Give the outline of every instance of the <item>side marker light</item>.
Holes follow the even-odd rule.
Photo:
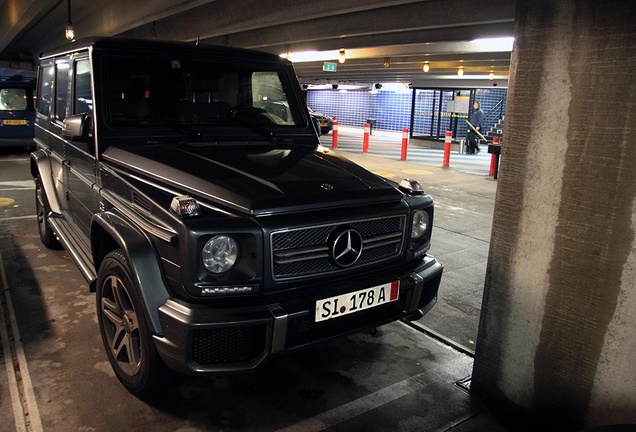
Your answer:
[[[170,211],[181,219],[193,217],[202,215],[201,209],[195,199],[186,195],[174,197],[171,203]]]

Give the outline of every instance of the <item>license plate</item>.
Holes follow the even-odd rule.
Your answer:
[[[6,119],[2,121],[4,125],[27,125],[27,120],[18,120]]]
[[[327,127],[328,125],[328,123],[320,123],[320,126],[323,127]]]
[[[399,280],[389,283],[346,294],[319,300],[316,301],[315,318],[316,322],[324,321],[375,307],[397,300],[399,296]]]

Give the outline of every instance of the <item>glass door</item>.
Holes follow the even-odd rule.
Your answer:
[[[452,131],[454,138],[458,138],[457,136],[463,127],[460,120],[467,117],[468,112],[465,108],[469,107],[470,91],[458,91],[451,89],[415,89],[413,93],[413,104],[411,128],[413,138],[431,140],[445,140],[445,131]]]

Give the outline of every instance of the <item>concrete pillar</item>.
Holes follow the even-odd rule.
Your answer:
[[[636,422],[636,2],[627,0],[519,0],[517,4],[515,38],[500,173],[482,312],[473,374],[472,389],[503,405],[516,407],[541,423],[545,430],[575,430],[598,425]]]

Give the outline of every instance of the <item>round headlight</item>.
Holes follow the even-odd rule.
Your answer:
[[[222,273],[231,269],[236,262],[238,257],[238,246],[235,240],[227,236],[215,236],[206,243],[202,251],[202,258],[204,266],[212,273]]]
[[[426,231],[428,227],[429,221],[429,217],[427,212],[423,210],[420,210],[415,212],[413,219],[412,225],[412,229],[411,238],[417,239],[423,236]]]

